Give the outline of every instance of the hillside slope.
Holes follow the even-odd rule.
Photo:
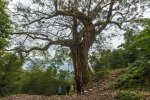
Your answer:
[[[61,95],[61,96],[56,95],[47,97],[47,96],[32,95],[28,95],[24,94],[16,95],[11,96],[0,99],[1,100],[118,100],[116,99],[115,98],[119,90],[118,89],[114,89],[110,88],[113,87],[116,83],[117,85],[117,79],[122,76],[125,75],[126,71],[126,69],[121,70],[117,69],[118,70],[114,70],[110,72],[109,73],[106,77],[105,80],[101,81],[99,81],[99,86],[97,87],[94,86],[94,84],[91,84],[90,89],[89,87],[86,91],[86,94],[84,95],[78,95],[74,94],[70,96]],[[141,91],[142,92],[140,93],[144,93],[147,97],[146,100],[150,100],[150,94],[149,92]],[[139,91],[138,91],[135,92],[141,92]]]

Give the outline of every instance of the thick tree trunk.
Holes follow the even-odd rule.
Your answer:
[[[93,27],[95,27],[90,25],[88,27],[87,25],[83,33],[82,39],[79,39],[79,37],[77,38],[70,48],[71,50],[71,56],[73,61],[74,71],[75,80],[76,84],[80,81],[81,82],[85,85],[89,83],[92,79],[92,75],[94,74],[90,68],[88,62],[88,55],[89,49],[94,40],[93,39],[95,35],[95,31]]]
[[[83,84],[87,84],[92,78],[92,73],[93,73],[89,67],[88,60],[88,54],[84,52],[87,51],[78,47],[72,47],[71,54],[73,62],[74,69],[74,73],[76,85],[79,81],[83,83]]]

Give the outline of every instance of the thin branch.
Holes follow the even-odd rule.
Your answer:
[[[58,10],[57,6],[58,6],[57,0],[52,0],[54,1],[55,11],[57,11]]]
[[[97,35],[98,34],[106,27],[110,20],[112,14],[113,8],[113,7],[115,0],[111,0],[108,13],[106,21],[97,31]]]
[[[59,14],[54,13],[56,14],[50,15],[47,17],[42,17],[33,21],[28,23],[29,24],[24,24],[21,26],[26,26],[34,23],[42,20],[43,19],[49,19],[58,15]]]
[[[89,1],[88,10],[88,14],[87,15],[89,16],[91,5],[91,0]]]
[[[123,13],[119,12],[115,12],[111,17],[110,19],[112,20],[113,19],[115,15],[120,14],[123,18]]]
[[[101,10],[107,6],[111,4],[111,3],[112,2],[108,3],[102,7],[95,9],[95,11],[92,11],[90,15],[91,15],[92,20],[94,20],[94,19],[99,12]],[[96,12],[96,10],[97,10],[97,11]],[[92,16],[93,16],[93,17],[92,18]]]
[[[101,0],[95,7],[91,12],[94,12],[100,5],[104,0]]]
[[[121,27],[122,23],[121,24],[117,23],[119,22],[113,21],[108,22],[111,24],[115,24],[116,25],[121,29],[124,29]]]

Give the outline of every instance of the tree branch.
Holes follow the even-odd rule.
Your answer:
[[[88,14],[87,14],[89,17],[91,5],[91,0],[89,1],[88,10]]]
[[[58,3],[57,5],[57,0],[52,0],[54,1],[55,11],[59,10],[58,9],[57,7]]]
[[[26,26],[34,23],[42,20],[43,19],[49,19],[53,17],[57,16],[56,12],[55,14],[47,16],[48,17],[42,17],[33,21],[32,21],[27,24],[23,24],[22,26]]]
[[[48,41],[48,43],[43,47],[33,47],[28,50],[19,50],[26,53],[32,52],[30,51],[37,50],[44,51],[48,50],[49,46],[54,45],[52,44],[59,45],[69,47],[70,47],[73,41],[72,39],[65,39],[67,40],[59,39],[59,38],[55,41],[51,40],[53,39],[48,38],[48,36],[43,34],[37,33],[39,34],[36,33],[22,32],[18,33],[14,33],[12,34],[21,35],[26,35],[34,40],[37,39]],[[40,36],[42,37],[37,37]],[[41,38],[44,37],[46,38]],[[14,48],[13,50],[15,50]]]
[[[113,24],[117,25],[120,29],[124,29],[121,27],[122,23],[119,24],[119,23],[115,21],[111,21],[108,23]]]
[[[24,50],[23,52],[28,53],[34,50],[37,50],[44,51],[48,50],[49,47],[54,44],[57,45],[66,46],[67,47],[71,46],[72,40],[68,40],[70,39],[66,40],[60,40],[54,41],[50,41],[43,47],[33,47],[28,50]]]
[[[104,0],[101,0],[94,8],[91,12],[93,13],[100,5]]]
[[[105,24],[104,22],[101,27],[97,30],[97,34],[99,34],[107,25],[110,21],[111,15],[112,15],[113,7],[115,0],[110,0],[112,1],[108,4],[110,4],[109,9],[107,16],[107,20],[106,18]]]

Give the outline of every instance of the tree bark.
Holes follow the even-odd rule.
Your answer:
[[[73,46],[72,45],[71,51],[71,55],[73,62],[74,70],[74,74],[76,85],[79,81],[80,82],[84,84],[87,84],[92,78],[92,73],[93,73],[90,68],[88,62],[88,56],[87,58],[88,54],[85,54],[86,49],[84,52],[84,49],[79,48],[80,46],[77,47]]]
[[[94,74],[89,66],[88,61],[88,55],[89,49],[94,40],[95,36],[96,35],[94,26],[91,24],[90,24],[86,26],[83,32],[83,35],[81,40],[77,35],[77,37],[75,41],[70,48],[71,52],[71,56],[73,61],[74,71],[75,80],[76,84],[79,82],[81,82],[85,85],[89,83],[89,81],[90,83],[92,79],[92,75]]]

